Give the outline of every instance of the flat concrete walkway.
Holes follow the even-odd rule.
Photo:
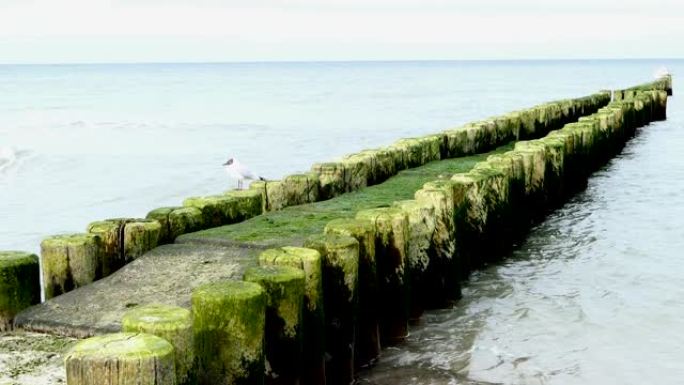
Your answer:
[[[180,306],[190,308],[191,293],[194,288],[205,283],[228,279],[241,279],[244,269],[255,263],[256,257],[263,250],[256,248],[234,247],[224,247],[209,245],[188,245],[172,244],[159,247],[147,253],[110,276],[30,308],[18,315],[15,321],[18,326],[26,330],[81,338],[103,333],[120,331],[122,315],[129,309],[142,304],[158,303]]]

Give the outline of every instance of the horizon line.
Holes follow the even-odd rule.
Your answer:
[[[271,60],[221,60],[197,61],[193,60],[185,61],[123,61],[119,62],[113,61],[109,62],[105,61],[101,62],[95,61],[53,62],[0,62],[0,66],[43,66],[96,65],[183,65],[214,64],[218,65],[233,64],[302,64],[307,63],[312,64],[319,63],[323,64],[366,63],[408,63],[431,62],[470,62],[474,63],[481,62],[574,62],[584,61],[588,62],[605,61],[645,61],[662,60],[675,61],[684,60],[684,57],[654,57],[650,58],[519,58],[503,59],[499,58],[481,59],[332,59],[328,60],[324,59],[304,60],[281,60],[277,59]]]

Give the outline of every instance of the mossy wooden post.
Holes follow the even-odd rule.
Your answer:
[[[181,207],[183,208],[178,208],[170,212],[168,218],[168,230],[169,238],[173,240],[179,236],[188,233],[201,230],[203,222],[201,210],[194,207]]]
[[[17,251],[0,251],[0,332],[4,332],[12,329],[14,316],[27,307],[40,303],[40,290],[39,261],[36,255],[29,253]]]
[[[162,229],[161,225],[157,220],[149,219],[117,218],[94,222],[89,224],[86,231],[92,234],[100,235],[103,245],[102,277],[109,275],[120,268],[158,245]]]
[[[382,345],[390,345],[403,341],[408,334],[408,325],[410,302],[410,290],[408,262],[408,242],[409,238],[407,214],[398,208],[381,208],[358,212],[356,218],[368,222],[374,226],[376,241],[376,257],[378,277],[380,283],[379,290],[380,334]]]
[[[430,308],[444,308],[460,298],[460,280],[466,277],[467,271],[463,258],[456,252],[455,231],[455,212],[453,184],[443,181],[433,181],[426,184],[414,194],[416,202],[420,205],[434,208],[435,229],[432,235],[431,243],[429,251],[430,261],[424,274],[424,293],[422,300],[425,307]]]
[[[263,213],[263,196],[259,189],[252,189],[250,185],[250,189],[246,190],[232,190],[225,193],[225,195],[234,200],[236,209],[235,210],[235,221],[240,221],[248,219]]]
[[[223,281],[204,285],[195,289],[192,294],[192,308],[198,383],[202,385],[241,385],[264,384],[264,337],[266,306],[267,300],[263,288],[256,283],[240,281]]]
[[[312,166],[312,170],[314,173],[319,175],[319,199],[324,200],[329,199],[344,193],[347,191],[347,178],[345,166],[340,162],[329,162],[327,163],[317,163]]]
[[[132,333],[146,333],[162,338],[170,343],[174,348],[175,365],[177,385],[188,385],[193,382],[194,350],[192,319],[191,312],[184,308],[159,304],[151,304],[132,309],[125,313],[122,319],[122,331]]]
[[[328,385],[351,384],[355,379],[354,360],[355,338],[355,328],[357,320],[358,301],[359,242],[352,237],[332,234],[311,236],[305,243],[304,247],[317,250],[323,258],[323,275],[326,330],[326,348],[328,359],[326,366],[326,379]]]
[[[427,293],[426,289],[430,284],[425,280],[431,278],[427,274],[430,263],[430,254],[433,236],[436,228],[435,207],[429,204],[420,203],[415,200],[406,200],[402,201],[394,202],[393,206],[398,208],[405,212],[408,216],[409,236],[407,256],[411,286],[410,295],[410,304],[411,306],[410,317],[412,321],[417,321],[421,316],[425,307],[425,299],[431,296],[432,293]]]
[[[41,242],[41,252],[45,298],[49,299],[93,282],[98,279],[102,278],[102,245],[101,238],[97,235],[85,233],[86,234],[71,234],[52,236],[45,239]]]
[[[93,337],[82,341],[75,345],[65,356],[66,376],[67,385],[127,385],[134,384],[157,385],[175,385],[174,348],[168,341],[153,335],[142,333],[118,333]]]
[[[359,285],[358,289],[359,303],[359,316],[357,325],[355,358],[356,366],[361,367],[372,365],[378,358],[380,354],[379,315],[379,286],[375,253],[375,233],[374,226],[366,221],[348,218],[350,219],[336,219],[328,223],[324,230],[326,234],[336,234],[354,237],[359,243]]]
[[[264,288],[267,299],[265,337],[266,383],[282,385],[299,384],[302,366],[303,332],[303,311],[305,287],[305,275],[303,270],[293,267],[272,265],[249,268],[244,274],[244,281],[258,283]]]
[[[175,239],[171,237],[169,229],[169,214],[176,209],[180,207],[161,207],[151,211],[146,215],[146,219],[156,220],[160,223],[161,227],[160,229],[159,244],[165,244],[172,243]]]
[[[325,329],[322,260],[320,253],[313,249],[297,247],[283,247],[279,248],[266,250],[259,255],[259,263],[263,266],[275,265],[280,266],[288,266],[302,269],[305,275],[304,309],[303,328],[304,332],[303,343],[302,385],[324,385],[326,381],[325,368]]]
[[[242,214],[237,212],[240,205],[238,200],[228,195],[210,195],[212,196],[192,197],[188,198],[183,201],[183,206],[188,207],[194,207],[198,209],[202,212],[203,222],[202,228],[207,228],[216,227],[241,221]]]

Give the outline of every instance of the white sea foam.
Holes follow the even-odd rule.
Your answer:
[[[17,158],[17,152],[14,148],[7,146],[0,146],[0,172],[1,172],[11,167],[16,164]]]

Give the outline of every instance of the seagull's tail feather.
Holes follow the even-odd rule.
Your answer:
[[[259,176],[258,179],[261,181],[265,181],[267,180],[263,177]]]

